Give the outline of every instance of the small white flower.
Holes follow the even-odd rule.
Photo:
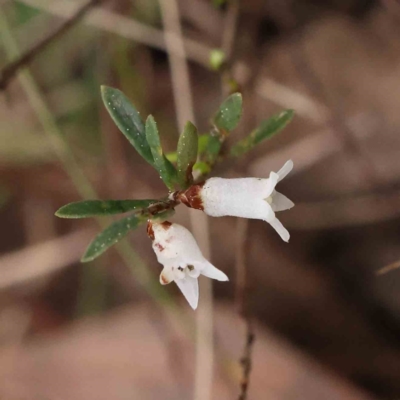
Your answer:
[[[193,309],[197,309],[199,295],[198,282],[198,277],[201,274],[207,277],[221,281],[228,281],[228,277],[222,272],[205,259],[194,238],[190,231],[178,224],[168,222],[160,223],[148,222],[148,235],[153,241],[152,247],[157,257],[158,262],[164,266],[160,276],[160,283],[164,285],[174,281],[178,286]]]
[[[188,206],[202,210],[207,214],[214,217],[229,216],[233,216],[254,219],[260,219],[269,223],[277,232],[284,241],[288,242],[290,237],[289,233],[279,220],[275,217],[275,212],[286,210],[293,207],[294,203],[285,196],[275,190],[277,183],[283,179],[293,169],[293,163],[290,159],[277,173],[271,171],[269,179],[249,178],[230,179],[216,178],[210,178],[204,184],[192,186],[187,191],[180,195],[180,200]]]

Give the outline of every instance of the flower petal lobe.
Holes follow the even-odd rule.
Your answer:
[[[198,282],[197,278],[193,278],[189,276],[186,277],[182,279],[179,279],[175,280],[175,282],[183,294],[190,305],[194,310],[196,309],[198,305],[199,293]]]
[[[206,265],[205,266],[201,272],[201,274],[209,278],[218,280],[219,281],[228,281],[229,279],[225,273],[218,269],[213,265],[209,262],[207,261]]]

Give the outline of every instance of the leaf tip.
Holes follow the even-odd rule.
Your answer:
[[[82,263],[86,263],[91,261],[95,258],[91,256],[87,256],[86,253],[81,257],[80,262]]]
[[[149,114],[146,120],[146,125],[151,123],[153,124],[157,123],[156,122],[152,114]]]
[[[187,121],[184,128],[184,132],[198,133],[197,132],[197,128],[191,121]]]
[[[101,85],[100,87],[100,91],[102,95],[104,95],[106,91],[110,89],[110,87],[106,85]]]
[[[85,263],[89,262],[93,260],[97,257],[98,254],[93,254],[92,243],[94,242],[90,243],[82,257],[81,256],[80,262]]]
[[[63,206],[59,208],[54,214],[56,217],[62,218],[66,218],[68,217],[64,214],[64,210],[65,206]]]

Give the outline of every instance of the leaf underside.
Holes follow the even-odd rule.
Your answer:
[[[136,229],[139,225],[144,223],[147,219],[142,216],[131,215],[113,223],[95,237],[95,238],[89,245],[86,251],[81,260],[82,262],[86,262],[91,261],[99,256],[109,248],[117,243],[127,235],[129,231]]]
[[[213,121],[216,127],[226,133],[231,131],[236,128],[240,120],[242,113],[242,95],[239,93],[234,93],[227,98],[222,104],[214,117]]]
[[[159,212],[157,215],[144,214],[136,215],[131,215],[114,222],[96,236],[94,239],[89,245],[85,253],[81,259],[82,262],[88,262],[93,260],[98,257],[111,247],[116,244],[126,236],[129,232],[134,230],[144,223],[149,219],[154,220],[158,222],[162,222],[171,217],[175,213],[174,209],[170,209]]]
[[[182,188],[186,188],[193,183],[193,177],[192,172],[193,166],[196,162],[198,153],[198,144],[199,140],[198,136],[197,129],[191,122],[187,122],[181,135],[178,142],[177,151],[177,172],[178,180]]]
[[[157,125],[152,115],[147,118],[145,127],[146,137],[148,143],[150,147],[154,162],[154,166],[157,170],[161,178],[165,184],[170,190],[174,190],[174,183],[176,180],[176,172],[175,168],[172,164],[166,157],[163,152],[158,131]]]
[[[146,138],[145,129],[144,125],[138,111],[131,102],[120,90],[102,85],[101,89],[101,93],[104,104],[111,117],[120,130],[141,156],[148,162],[153,165],[153,158],[151,150]]]
[[[118,214],[133,211],[139,212],[148,207],[159,202],[159,200],[146,200],[89,200],[71,203],[68,204],[60,208],[55,214],[57,216],[61,218],[86,218],[98,216],[104,216]]]

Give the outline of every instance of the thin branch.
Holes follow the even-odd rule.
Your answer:
[[[90,9],[100,4],[103,0],[90,0],[77,10],[74,15],[59,26],[56,30],[39,42],[29,50],[14,61],[5,66],[0,73],[0,90],[4,90],[20,69],[33,61],[33,59],[46,49],[51,43],[57,40],[79,22]]]
[[[94,7],[92,12],[86,15],[82,22],[86,24],[101,30],[106,31],[162,51],[167,51],[167,45],[165,40],[163,31],[139,22],[129,17],[123,16],[99,7]],[[48,1],[38,0],[19,0],[23,3],[32,7],[40,9],[53,15],[63,18],[69,18],[74,14],[76,7],[75,2],[67,2],[64,0],[55,0],[48,4]],[[209,69],[209,55],[212,48],[204,44],[188,38],[182,38],[187,58],[192,61]],[[179,49],[177,50],[175,46],[168,49],[169,54],[179,54]],[[175,36],[172,32],[168,35]]]
[[[0,288],[1,290],[14,288],[34,282],[79,261],[85,244],[94,233],[90,230],[84,230],[62,236],[58,238],[39,243],[11,253],[3,255],[0,259],[0,263],[2,272],[0,278]]]
[[[399,0],[381,0],[382,5],[386,8],[388,12],[392,13],[396,18],[400,17],[400,5],[398,1]]]
[[[179,129],[183,130],[185,123],[189,120],[194,122],[193,104],[190,83],[189,69],[186,60],[186,55],[184,45],[182,38],[183,37],[180,23],[178,6],[175,0],[160,0],[163,18],[165,39],[169,57],[174,95],[175,106],[178,122]]]
[[[325,106],[318,103],[312,99],[312,98],[285,85],[277,82],[269,78],[262,78],[257,81],[255,85],[256,94],[280,106],[295,110],[296,114],[317,124],[326,124],[329,117],[329,111]]]
[[[246,321],[246,342],[243,354],[243,356],[240,361],[242,368],[242,377],[240,385],[241,389],[240,396],[239,394],[238,400],[247,400],[248,391],[250,380],[250,376],[252,368],[252,351],[255,339],[255,335],[253,329],[250,319],[248,318]]]
[[[160,0],[164,27],[166,45],[170,62],[174,97],[179,129],[182,130],[187,120],[195,122],[189,72],[182,32],[178,5],[176,0]],[[211,280],[204,280],[201,284],[200,291],[201,301],[196,316],[196,362],[194,396],[194,400],[206,400],[211,399],[214,357],[213,350],[213,309],[212,286]],[[207,217],[204,213],[199,213],[194,210],[189,211],[193,233],[207,259],[210,258],[210,252],[209,229]]]
[[[372,188],[383,182],[373,159],[361,146],[348,127],[344,122],[344,116],[340,105],[332,102],[323,81],[321,79],[311,64],[310,60],[305,48],[301,35],[298,35],[292,44],[290,54],[292,63],[300,78],[308,88],[312,96],[324,103],[324,107],[329,111],[328,116],[327,125],[333,129],[338,137],[342,141],[344,150],[355,160],[363,174],[365,179]],[[284,1],[284,17],[286,28],[294,28],[296,24],[296,17],[293,12],[288,1]]]
[[[242,368],[242,373],[240,385],[240,392],[238,400],[247,400],[248,389],[250,380],[250,375],[252,367],[252,351],[255,338],[255,335],[247,303],[248,285],[246,270],[247,235],[248,233],[248,220],[240,218],[237,221],[236,254],[236,299],[238,312],[245,324],[245,343],[243,355],[240,361]]]
[[[63,135],[47,105],[46,101],[42,96],[36,83],[28,68],[22,70],[18,77],[21,85],[32,107],[35,112],[54,151],[79,194],[85,199],[94,199],[98,197],[95,189],[80,166],[67,142],[63,139]],[[160,290],[159,285],[153,283],[152,274],[141,259],[127,242],[122,241],[116,245],[117,251],[126,265],[133,273],[138,281],[146,290],[149,295],[160,304],[165,304],[168,300],[168,307],[173,305],[172,299],[167,296],[165,291]],[[4,45],[7,57],[12,58],[19,57],[20,52],[16,42],[12,34],[6,17],[0,8],[0,38]],[[96,219],[100,226],[104,227],[107,222],[103,219],[98,218]]]
[[[384,267],[380,269],[376,272],[376,275],[383,275],[387,273],[400,268],[400,260],[399,260]]]
[[[227,13],[224,23],[224,29],[222,39],[222,43],[221,47],[225,55],[227,60],[231,60],[236,36],[239,16],[239,0],[231,0],[229,3],[229,7]]]
[[[225,58],[223,65],[220,68],[222,94],[226,97],[233,92],[238,91],[238,84],[232,73],[232,58],[237,31],[239,16],[239,0],[230,0],[224,21],[224,28],[221,43],[221,48],[224,54]]]

